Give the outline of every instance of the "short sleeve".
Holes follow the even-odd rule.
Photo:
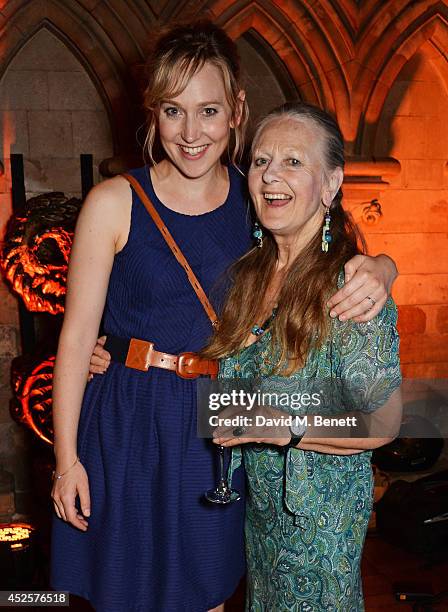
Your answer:
[[[384,405],[392,394],[401,384],[401,376],[399,354],[399,338],[397,330],[397,307],[390,297],[382,310],[373,320],[363,323],[333,321],[332,338],[332,351],[334,358],[334,373],[344,405],[345,410],[371,413]]]

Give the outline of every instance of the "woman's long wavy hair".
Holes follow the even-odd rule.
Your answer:
[[[146,65],[147,84],[144,94],[144,107],[147,113],[147,133],[145,141],[145,149],[152,163],[156,163],[154,152],[154,147],[156,140],[159,105],[165,99],[173,98],[182,93],[191,78],[207,63],[217,66],[222,76],[227,100],[230,107],[235,125],[229,146],[229,158],[235,165],[239,164],[244,148],[244,137],[248,119],[248,106],[245,99],[242,103],[237,96],[241,90],[239,57],[236,46],[223,30],[208,20],[201,20],[184,24],[179,24],[161,30],[159,37],[155,40],[152,51]]]
[[[329,314],[326,302],[337,286],[338,277],[345,263],[356,254],[365,251],[365,242],[356,226],[342,206],[342,192],[340,188],[331,204],[331,241],[328,252],[321,251],[322,229],[320,228],[295,259],[289,269],[279,293],[277,314],[270,327],[278,359],[274,366],[274,373],[289,374],[303,366],[310,351],[323,343],[329,332]],[[203,352],[204,357],[216,359],[236,353],[243,348],[251,328],[259,320],[262,303],[260,297],[266,294],[278,261],[278,249],[273,235],[263,227],[263,248],[255,247],[233,265],[230,270],[230,287],[221,315],[219,328]],[[255,133],[252,147],[253,151],[265,127],[280,119],[313,123],[325,137],[325,156],[322,160],[324,177],[338,167],[343,169],[345,163],[343,137],[337,124],[331,115],[317,107],[302,103],[287,103],[271,111],[260,123]]]

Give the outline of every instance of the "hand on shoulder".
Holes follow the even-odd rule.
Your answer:
[[[354,257],[344,265],[344,283],[338,282],[339,289],[329,300],[327,305],[330,309],[330,316],[339,317],[342,321],[350,319],[359,323],[364,323],[371,320],[379,314],[390,294],[391,287],[396,275],[395,263],[386,256],[380,255],[376,257],[371,257],[359,254]]]

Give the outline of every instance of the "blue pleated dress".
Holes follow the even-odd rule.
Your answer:
[[[78,432],[78,454],[88,473],[91,498],[91,514],[87,532],[80,531],[58,518],[53,518],[51,581],[52,588],[68,591],[88,599],[96,610],[103,612],[204,612],[222,602],[232,594],[244,572],[244,475],[240,469],[232,483],[243,495],[241,501],[225,507],[213,506],[203,500],[203,492],[216,485],[218,473],[216,450],[210,441],[198,438],[196,432],[196,381],[182,379],[173,372],[155,368],[142,372],[113,362],[104,375],[95,377],[87,386],[81,411]],[[110,279],[103,321],[106,333],[126,338],[134,337],[154,342],[156,349],[173,354],[201,349],[212,332],[211,325],[183,270],[167,246],[141,201],[133,191],[130,235],[127,244],[115,257]],[[244,179],[234,168],[229,167],[230,189],[225,203],[211,212],[196,216],[183,215],[167,208],[156,198],[147,167],[131,171],[142,185],[186,257],[215,307],[221,298],[224,285],[216,282],[231,263],[246,251],[249,245],[249,228]]]

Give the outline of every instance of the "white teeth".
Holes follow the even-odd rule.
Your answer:
[[[268,200],[287,200],[291,199],[291,196],[286,194],[278,193],[264,193],[264,198]]]
[[[191,155],[196,155],[200,153],[206,149],[208,145],[206,145],[195,147],[188,147],[181,145],[180,144],[181,149],[185,152]]]

